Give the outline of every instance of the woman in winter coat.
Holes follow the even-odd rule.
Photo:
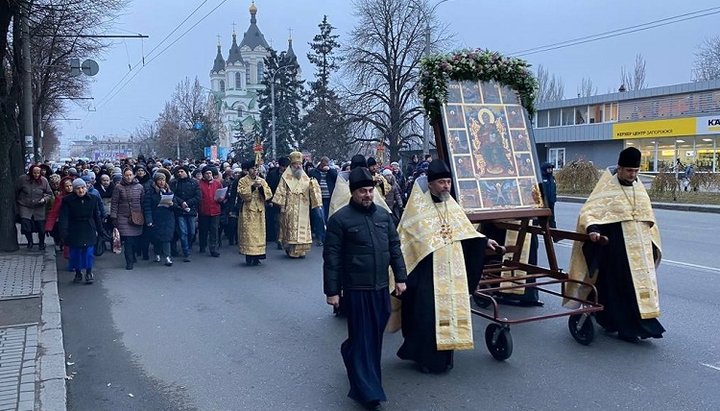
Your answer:
[[[21,231],[25,236],[28,242],[28,249],[33,248],[33,232],[38,232],[38,242],[40,250],[45,250],[45,231],[46,207],[48,202],[54,197],[50,186],[46,178],[42,176],[41,166],[34,165],[29,168],[28,174],[20,176],[16,185],[16,199],[17,209],[21,223]]]
[[[82,270],[85,270],[85,281],[88,285],[93,282],[94,278],[92,271],[94,260],[94,245],[96,244],[98,235],[104,236],[98,204],[99,199],[95,196],[88,194],[85,180],[78,178],[72,181],[73,193],[63,197],[59,223],[60,236],[70,251],[70,268],[75,271],[74,283],[82,281]]]
[[[173,195],[168,183],[170,173],[167,170],[161,169],[155,172],[151,186],[146,190],[143,204],[146,232],[150,241],[151,241],[156,255],[155,260],[157,262],[164,261],[166,266],[172,266],[171,251],[171,243],[175,229],[175,209],[179,207],[177,201],[173,196],[172,201],[168,204],[161,203],[162,195]]]
[[[133,212],[142,214],[144,193],[143,186],[138,182],[132,169],[128,167],[123,172],[123,178],[120,184],[114,187],[111,204],[111,219],[113,226],[117,228],[121,236],[124,248],[124,253],[127,270],[132,270],[136,260],[134,252],[137,243],[143,231],[143,225],[134,224],[131,220],[132,211]]]
[[[47,215],[44,228],[46,232],[50,232],[54,239],[56,245],[62,247],[62,239],[60,235],[57,222],[58,222],[60,216],[63,198],[73,193],[73,184],[72,186],[73,179],[69,177],[63,177],[59,184],[60,190],[56,197],[50,210]]]

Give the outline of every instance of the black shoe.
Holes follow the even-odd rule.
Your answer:
[[[213,257],[218,257],[220,256],[219,252],[212,252],[209,254]]]
[[[124,269],[129,270],[133,270],[133,263],[127,263],[126,266],[126,268]]]
[[[27,249],[30,250],[33,248],[33,243],[31,242],[30,241],[27,245]]]
[[[189,256],[185,256],[183,259],[183,262],[191,262],[191,258]]]
[[[381,404],[381,402],[376,400],[377,401],[370,401],[363,404],[363,407],[368,410],[375,411],[379,411],[382,409]]]
[[[39,249],[40,251],[44,251],[46,248],[45,244],[44,243],[40,243],[42,244],[39,244]]]
[[[88,284],[92,284],[94,280],[94,277],[91,271],[88,270],[85,275],[85,283]]]
[[[164,265],[169,267],[173,265],[173,261],[172,260],[169,256],[165,258],[165,262]]]
[[[74,283],[78,283],[82,281],[83,277],[81,272],[79,270],[75,272],[75,276],[73,280]]]
[[[628,335],[619,333],[618,336],[619,339],[630,343],[638,343],[639,341],[639,337],[637,336]]]

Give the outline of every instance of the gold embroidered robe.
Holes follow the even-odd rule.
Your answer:
[[[616,176],[606,170],[581,210],[576,231],[584,234],[589,226],[621,223],[626,252],[641,318],[645,319],[656,318],[660,315],[656,269],[660,262],[662,253],[660,236],[650,199],[642,183],[634,182],[632,186],[622,186]],[[590,273],[582,249],[582,243],[574,242],[569,269],[570,278],[594,283],[598,273]],[[570,284],[565,288],[568,295],[576,298],[585,299],[591,290],[587,287]],[[565,299],[564,306],[577,307],[578,303]],[[657,261],[653,255],[653,246],[657,248]]]
[[[289,167],[282,176],[272,202],[281,208],[280,221],[280,237],[287,254],[292,257],[304,257],[312,247],[312,234],[310,220],[310,210],[322,206],[321,191],[318,183],[303,172],[300,178],[295,178],[292,173],[293,168]]]
[[[351,194],[349,186],[349,172],[342,172],[339,173],[333,193],[331,197],[330,204],[328,212],[328,216],[332,216],[336,211],[349,204],[351,198]],[[391,212],[382,195],[377,194],[373,196],[373,201],[375,205]]]
[[[255,256],[265,255],[266,251],[265,205],[265,201],[272,197],[272,192],[266,181],[262,178],[258,176],[256,180],[247,175],[238,180],[237,196],[242,199],[243,203],[239,214],[238,235],[238,240],[239,252],[244,255]],[[260,182],[262,186],[253,190],[252,187],[256,181]]]
[[[415,184],[398,227],[401,243],[401,247],[409,275],[424,258],[432,254],[434,295],[435,331],[438,351],[470,349],[474,348],[472,329],[471,312],[465,261],[461,241],[472,238],[483,237],[475,228],[457,202],[452,197],[444,203],[435,203],[427,187],[427,180],[422,176]],[[447,220],[443,223],[441,216]]]

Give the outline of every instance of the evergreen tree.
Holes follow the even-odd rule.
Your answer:
[[[320,31],[309,44],[311,49],[307,56],[310,62],[315,65],[315,81],[310,82],[310,88],[306,114],[303,120],[307,137],[306,144],[307,148],[317,156],[327,156],[334,159],[345,158],[350,144],[348,128],[342,114],[343,110],[341,102],[334,90],[330,86],[330,78],[333,72],[337,71],[342,59],[335,55],[335,50],[341,46],[337,40],[339,36],[333,33],[334,28],[324,15],[322,22],[318,25]]]
[[[192,152],[192,156],[195,158],[205,158],[204,148],[217,144],[218,138],[218,133],[209,118],[203,113],[198,113],[193,116],[193,127],[195,134],[190,141]]]
[[[254,145],[254,137],[247,133],[241,123],[233,130],[234,140],[231,145],[233,156],[235,162],[242,162],[254,157],[253,149]]]
[[[258,100],[261,116],[261,126],[263,137],[263,142],[267,152],[271,153],[272,139],[272,108],[271,83],[274,77],[276,133],[278,157],[287,155],[294,150],[300,149],[304,143],[302,123],[300,117],[304,81],[299,79],[299,66],[296,60],[287,57],[285,51],[279,55],[272,49],[269,56],[265,58],[265,71],[262,82],[265,88],[258,92]]]

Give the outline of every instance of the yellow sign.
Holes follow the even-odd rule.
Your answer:
[[[617,123],[613,124],[613,139],[627,139],[648,138],[673,137],[695,135],[697,130],[697,125],[696,118],[682,118],[678,119],[662,120],[622,123]]]

